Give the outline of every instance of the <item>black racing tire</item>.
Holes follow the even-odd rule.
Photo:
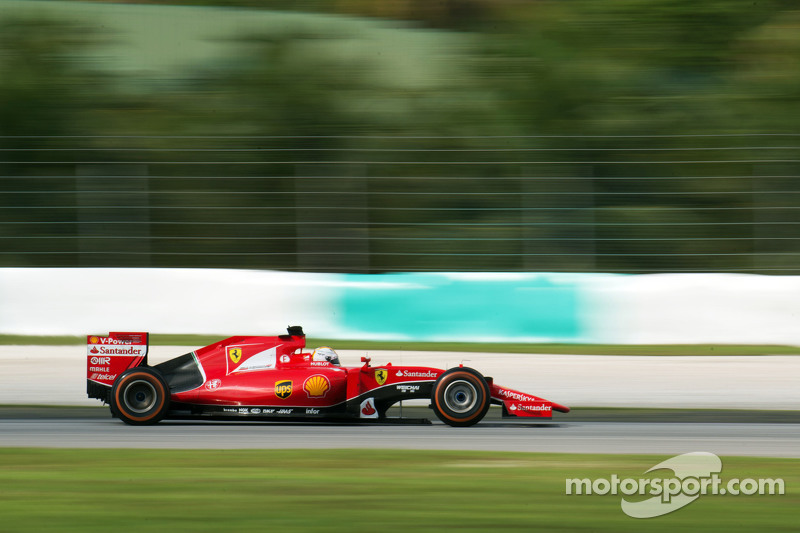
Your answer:
[[[465,427],[474,425],[484,418],[491,404],[491,395],[489,386],[483,376],[476,370],[466,367],[458,367],[448,370],[440,375],[434,384],[431,397],[432,407],[437,417],[446,424],[457,427]]]
[[[147,425],[154,424],[163,419],[169,409],[170,399],[169,387],[164,379],[157,370],[147,367],[137,367],[124,372],[114,383],[111,394],[111,412],[125,423],[133,425]]]

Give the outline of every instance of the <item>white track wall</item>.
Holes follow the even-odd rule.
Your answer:
[[[200,269],[0,269],[0,334],[77,335],[135,329],[160,333],[249,334],[277,334],[288,325],[302,325],[310,337],[367,339],[646,344],[679,343],[779,344],[800,345],[800,276],[768,276],[729,274],[674,274],[638,275],[532,273],[404,273],[372,275],[295,273],[264,271]]]

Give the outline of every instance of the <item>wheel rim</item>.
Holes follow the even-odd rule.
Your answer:
[[[153,408],[157,401],[158,395],[156,390],[151,382],[144,380],[138,380],[133,382],[125,389],[124,400],[126,408],[132,412],[140,414],[144,413]]]
[[[466,413],[473,409],[477,402],[478,395],[477,390],[473,384],[467,381],[459,380],[449,383],[444,392],[444,401],[447,408],[456,413]]]

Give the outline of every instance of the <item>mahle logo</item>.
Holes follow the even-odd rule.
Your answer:
[[[275,382],[275,394],[278,398],[285,399],[291,396],[293,387],[293,382],[290,380],[286,380],[282,381]]]

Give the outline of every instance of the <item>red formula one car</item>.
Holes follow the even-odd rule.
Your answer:
[[[441,421],[452,426],[469,426],[481,421],[492,404],[503,405],[503,416],[550,418],[553,410],[568,412],[568,408],[535,396],[499,386],[473,369],[461,366],[445,370],[427,367],[386,365],[371,367],[369,358],[362,358],[362,367],[342,367],[333,349],[320,347],[312,352],[305,352],[305,336],[301,327],[291,326],[287,335],[231,337],[154,366],[147,365],[148,333],[111,333],[107,336],[88,336],[87,371],[87,395],[110,404],[112,414],[129,424],[153,424],[165,418],[172,419],[341,420],[382,420],[392,404],[409,399],[430,399],[433,411]]]

